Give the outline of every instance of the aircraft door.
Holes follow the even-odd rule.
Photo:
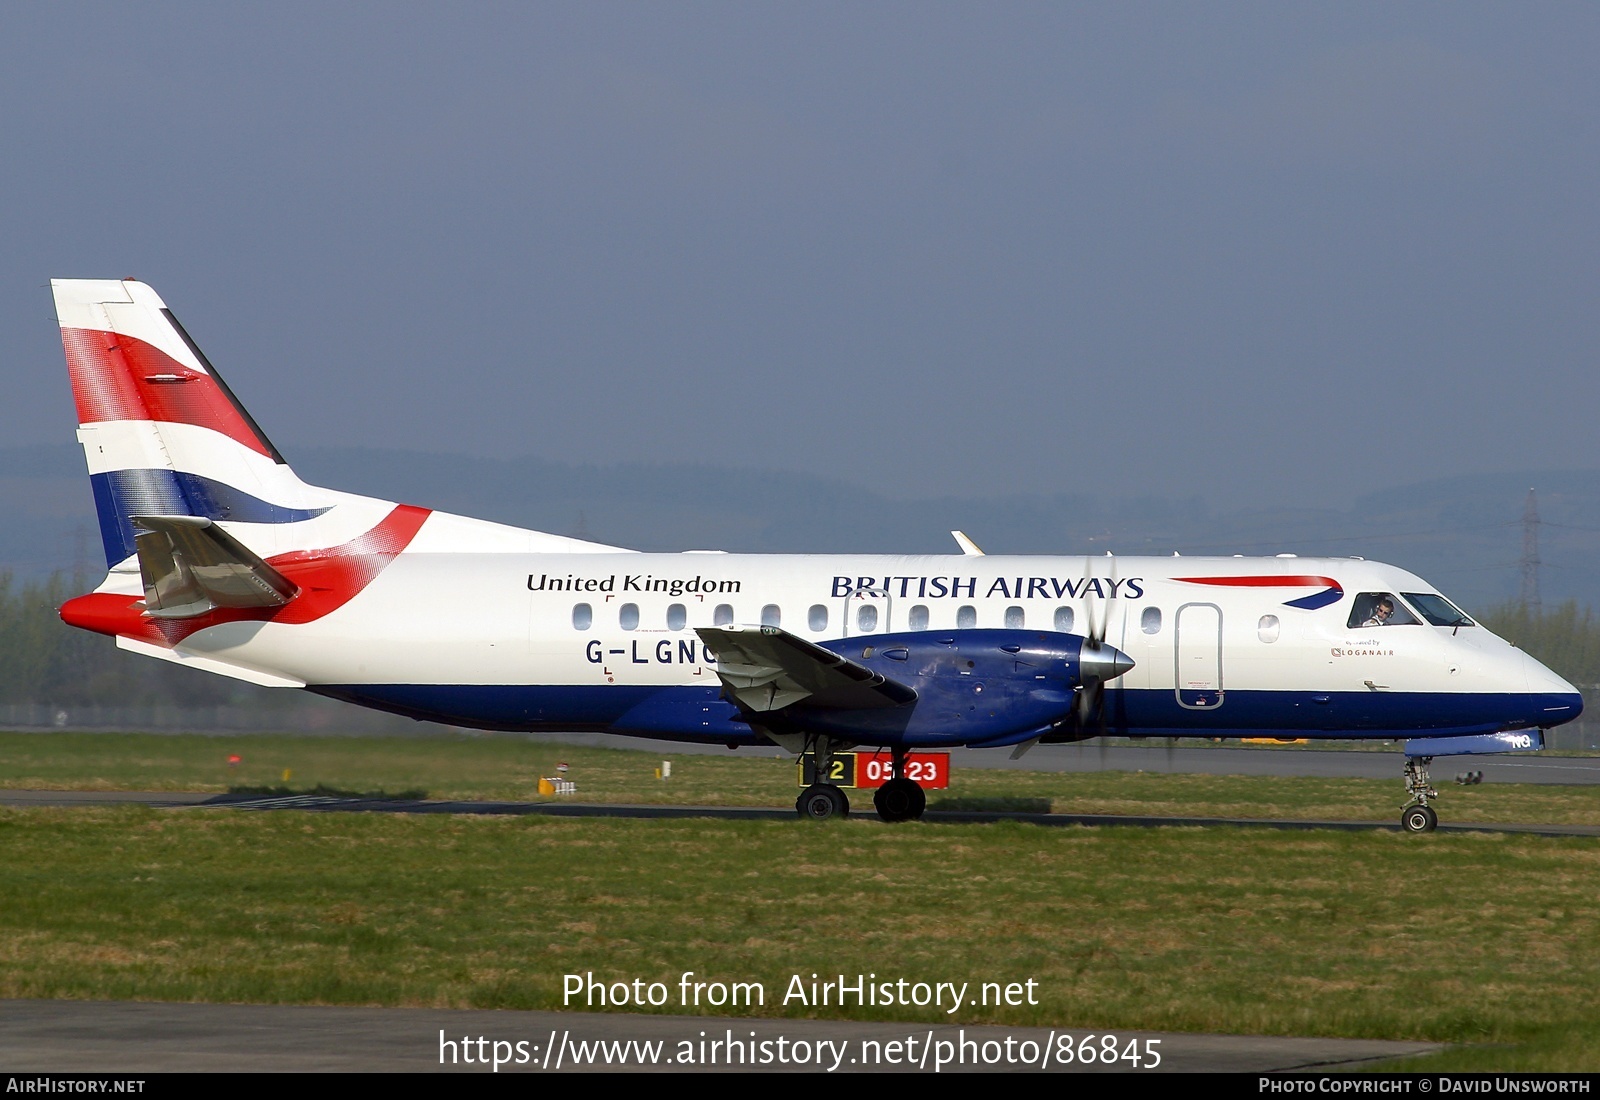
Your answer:
[[[1222,614],[1219,606],[1211,603],[1189,603],[1179,607],[1175,617],[1175,694],[1180,707],[1195,710],[1212,710],[1222,706],[1225,697],[1222,664]]]

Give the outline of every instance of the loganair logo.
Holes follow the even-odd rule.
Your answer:
[[[1285,601],[1286,606],[1309,610],[1314,610],[1336,602],[1343,597],[1343,589],[1335,579],[1329,577],[1301,575],[1297,576],[1274,575],[1270,576],[1238,576],[1175,578],[1179,582],[1224,587],[1265,588],[1318,588],[1312,594]]]

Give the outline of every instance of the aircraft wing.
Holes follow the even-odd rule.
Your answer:
[[[205,516],[131,516],[137,531],[135,542],[146,595],[145,610],[150,617],[167,619],[193,617],[217,608],[282,607],[300,592],[297,586]]]
[[[716,670],[730,698],[747,711],[772,712],[805,701],[808,705],[833,709],[871,709],[904,705],[917,699],[916,690],[776,627],[736,627],[696,628],[700,638],[717,656]]]

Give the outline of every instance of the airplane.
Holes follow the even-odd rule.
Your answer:
[[[1397,567],[1355,558],[989,556],[958,531],[959,555],[759,555],[701,551],[648,553],[325,489],[301,481],[152,287],[131,279],[51,282],[109,571],[102,584],[59,608],[65,623],[113,637],[122,649],[266,686],[295,688],[410,717],[487,730],[606,733],[813,753],[820,767],[795,802],[802,818],[847,815],[849,798],[828,778],[835,755],[860,745],[888,752],[894,774],[873,796],[877,815],[890,822],[921,818],[927,794],[905,766],[909,752],[962,746],[1027,749],[1099,736],[1401,740],[1405,744],[1403,829],[1426,833],[1437,825],[1428,766],[1433,757],[1540,749],[1544,730],[1578,718],[1583,699],[1572,685],[1475,621],[1424,580]]]

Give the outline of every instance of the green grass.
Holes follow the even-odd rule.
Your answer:
[[[362,815],[127,808],[0,810],[0,997],[562,1008],[563,974],[664,982],[675,994],[666,1010],[935,1021],[930,1010],[785,1007],[777,1002],[792,975],[876,973],[880,980],[1039,982],[1038,1006],[964,1008],[952,1022],[1433,1040],[1467,1045],[1403,1068],[1577,1070],[1600,1068],[1600,1030],[1588,1006],[1600,976],[1600,841],[1491,834],[1293,833],[1245,828],[1040,828],[1019,824],[886,826],[868,819],[824,823]],[[792,764],[782,760],[585,749],[517,738],[407,739],[0,734],[0,786],[177,790],[273,787],[536,800],[534,784],[564,759],[584,801],[789,806],[795,790]],[[958,769],[952,791],[931,793],[930,805],[1049,807],[1064,812],[1394,820],[1401,797],[1400,781],[1281,779],[1154,774],[1057,774]],[[1446,821],[1600,822],[1600,792],[1588,787],[1446,786]],[[761,982],[770,1000],[756,1009],[677,1005],[677,980],[685,970],[709,980]],[[653,769],[670,757],[674,776],[661,782]]]
[[[1589,1003],[1600,976],[1600,900],[1593,891],[1600,841],[1481,834],[1293,833],[1246,829],[1048,829],[1022,825],[888,827],[868,820],[831,823],[449,817],[128,809],[0,810],[0,996],[560,1009],[564,974],[676,984],[685,970],[711,980],[761,982],[769,1001],[754,1014],[928,1021],[945,1018],[923,1009],[785,1009],[778,1001],[791,975],[867,973],[925,981],[1038,981],[1038,1006],[965,1008],[950,1021],[1081,1027],[1391,1038],[1520,1045],[1545,1068],[1591,1068]]]
[[[583,748],[521,737],[400,738],[340,738],[276,735],[209,737],[189,735],[0,733],[0,788],[381,793],[446,799],[551,801],[537,793],[538,780],[566,761],[582,802],[790,807],[796,794],[795,769],[789,761],[739,755],[674,755],[671,746],[652,752]],[[1397,757],[1393,780],[1241,777],[1151,773],[1053,773],[957,768],[950,790],[928,792],[932,809],[993,809],[1086,814],[1147,814],[1205,817],[1396,821],[1404,796]],[[1445,782],[1439,807],[1446,822],[1600,824],[1600,788],[1491,784],[1460,788]],[[664,759],[672,759],[672,777],[664,782],[654,774]],[[851,796],[856,806],[870,811],[870,795],[864,791]]]

